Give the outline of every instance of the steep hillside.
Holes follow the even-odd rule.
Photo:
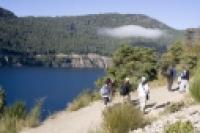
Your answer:
[[[0,21],[0,48],[1,62],[5,60],[5,56],[9,57],[11,61],[17,62],[21,62],[21,60],[28,60],[22,58],[25,56],[31,58],[36,55],[45,55],[49,57],[62,53],[63,54],[83,54],[94,53],[102,55],[111,55],[114,50],[120,45],[125,43],[130,45],[150,47],[162,52],[174,41],[182,37],[183,35],[183,31],[179,31],[170,27],[163,23],[157,20],[141,14],[101,14],[81,16],[57,17],[17,17],[11,12],[1,8],[0,11]],[[139,36],[124,37],[126,38],[117,37],[104,33],[100,33],[100,31],[107,29],[114,31],[117,29],[121,30],[129,30],[129,27],[133,28],[136,30],[147,30],[150,37],[142,37],[139,32]],[[155,38],[152,31],[160,32],[164,33],[163,35]],[[121,32],[122,36],[125,34]]]
[[[15,18],[17,17],[13,14],[15,13],[13,13],[11,11],[4,9],[0,7],[0,19],[5,18]]]

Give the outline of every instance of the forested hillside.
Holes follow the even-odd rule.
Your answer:
[[[0,18],[14,18],[17,17],[13,14],[15,13],[11,13],[13,12],[7,10],[0,7]]]
[[[129,44],[137,46],[144,46],[154,48],[160,52],[164,51],[168,45],[172,44],[173,41],[177,40],[183,36],[183,31],[179,31],[172,28],[157,20],[141,14],[101,14],[80,16],[58,17],[17,17],[11,12],[0,7],[0,50],[1,56],[9,55],[10,56],[18,56],[21,58],[25,55],[29,57],[32,57],[36,55],[55,55],[61,53],[65,54],[69,54],[74,53],[79,54],[96,53],[102,55],[111,55],[114,50],[121,44]],[[128,38],[118,38],[110,36],[99,34],[99,30],[103,28],[114,28],[126,25],[138,25],[145,28],[149,28],[158,29],[166,34],[157,38],[130,37]]]

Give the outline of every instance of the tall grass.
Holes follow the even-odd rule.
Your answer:
[[[200,102],[200,67],[198,67],[195,73],[192,83],[190,88],[190,92],[193,98],[198,102]]]
[[[68,110],[73,111],[77,111],[79,109],[89,105],[91,102],[101,99],[101,97],[98,91],[96,90],[92,91],[88,90],[83,91],[80,95],[79,93],[79,96],[75,98],[72,102],[72,103],[69,104],[68,109]]]
[[[164,112],[165,113],[174,113],[180,111],[185,105],[186,104],[182,101],[178,102],[174,102],[169,105],[165,107]]]
[[[145,124],[145,120],[143,114],[137,109],[132,105],[130,104],[118,104],[108,108],[103,112],[103,128],[106,133],[126,133],[130,130],[133,130],[144,126]]]
[[[26,111],[26,107],[24,102],[17,102],[14,104],[8,107],[7,106],[1,115],[0,118],[0,133],[16,133],[23,129],[25,127],[30,127],[37,126],[39,124],[40,118],[40,113],[42,102],[43,101],[39,101],[32,109],[30,113]]]
[[[189,121],[184,122],[178,121],[174,123],[169,125],[165,128],[164,133],[194,133],[194,127],[193,127],[191,122]]]
[[[26,122],[26,126],[29,127],[35,127],[39,125],[40,123],[41,108],[44,100],[42,99],[41,99],[37,101],[36,104],[32,109],[27,115],[25,120]]]
[[[1,85],[0,87],[0,113],[2,113],[4,109],[6,101],[5,103],[5,97],[6,95],[4,89],[2,89]]]

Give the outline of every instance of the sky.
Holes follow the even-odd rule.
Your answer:
[[[119,13],[140,14],[144,14],[159,20],[172,27],[178,29],[182,29],[200,27],[200,0],[0,0],[0,7],[2,7],[12,11],[18,16],[22,17],[23,16],[67,16],[82,15],[89,14],[108,13],[112,12],[113,13]]]

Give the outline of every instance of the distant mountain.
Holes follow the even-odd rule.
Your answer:
[[[4,9],[0,7],[0,19],[3,18],[16,18],[16,16],[14,15],[15,14],[10,11],[5,9]]]
[[[150,47],[162,52],[173,42],[183,37],[183,31],[176,30],[157,20],[142,14],[99,14],[80,16],[58,17],[17,17],[11,12],[7,10],[0,8],[0,51],[1,55],[29,55],[29,56],[41,54],[44,55],[50,55],[62,53],[65,54],[69,54],[74,53],[79,54],[96,53],[102,55],[111,55],[114,50],[121,44],[128,44],[136,46],[141,46]],[[99,34],[100,29],[110,28],[110,29],[128,25],[134,25],[139,26],[143,28],[151,28],[159,30],[165,33],[165,35],[158,38],[150,38],[136,37],[120,38],[109,36],[105,34]]]

